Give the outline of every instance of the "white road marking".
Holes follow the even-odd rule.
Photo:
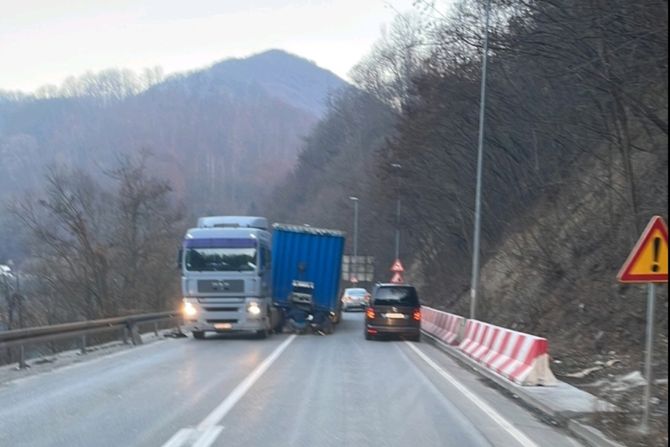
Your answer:
[[[254,384],[270,367],[274,362],[295,339],[297,335],[292,335],[283,342],[239,384],[235,388],[221,403],[200,422],[196,428],[186,428],[179,431],[165,444],[161,447],[181,447],[187,445],[194,447],[210,447],[224,428],[217,425],[226,415],[249,390]]]
[[[175,433],[162,447],[181,447],[186,441],[190,436],[195,429],[189,428],[184,428]]]
[[[284,351],[296,337],[296,335],[292,335],[280,345],[255,369],[230,393],[230,395],[215,408],[197,427],[200,430],[213,426],[219,423],[234,406],[248,391],[253,385],[265,372]]]
[[[432,368],[460,392],[477,406],[481,410],[515,439],[522,447],[539,447],[538,445],[521,432],[489,405],[478,397],[462,384],[438,365],[424,353],[410,342],[405,342],[414,352]]]
[[[204,431],[197,439],[193,446],[194,447],[207,447],[211,446],[218,436],[223,429],[223,427],[218,425],[209,428]]]

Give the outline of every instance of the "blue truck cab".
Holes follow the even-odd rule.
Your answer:
[[[253,332],[264,338],[271,331],[277,318],[272,303],[272,274],[271,249],[272,239],[267,220],[261,217],[231,216],[200,217],[197,227],[188,230],[184,238],[180,252],[180,261],[184,325],[196,339],[203,339],[206,332]]]

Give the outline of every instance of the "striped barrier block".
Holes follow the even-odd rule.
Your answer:
[[[467,320],[464,337],[458,347],[463,353],[504,377],[520,385],[553,385],[557,382],[550,368],[549,362],[548,343],[546,339],[500,327],[474,320]]]
[[[465,323],[465,319],[463,317],[434,309],[426,306],[422,306],[422,319],[421,326],[423,330],[448,344],[458,344],[460,340],[462,329]]]

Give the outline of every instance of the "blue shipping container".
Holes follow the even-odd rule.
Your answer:
[[[292,291],[292,284],[293,280],[314,282],[314,303],[318,311],[335,312],[338,306],[340,280],[343,254],[345,242],[344,233],[339,231],[320,229],[311,227],[277,224],[273,226],[272,249],[272,281],[274,302],[281,306],[285,306]]]

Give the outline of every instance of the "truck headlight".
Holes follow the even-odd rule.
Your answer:
[[[183,314],[187,317],[193,317],[197,315],[197,310],[195,306],[191,303],[189,302],[184,302],[183,307]]]
[[[250,302],[247,307],[247,311],[250,315],[255,317],[260,315],[261,313],[261,308],[257,302]]]

